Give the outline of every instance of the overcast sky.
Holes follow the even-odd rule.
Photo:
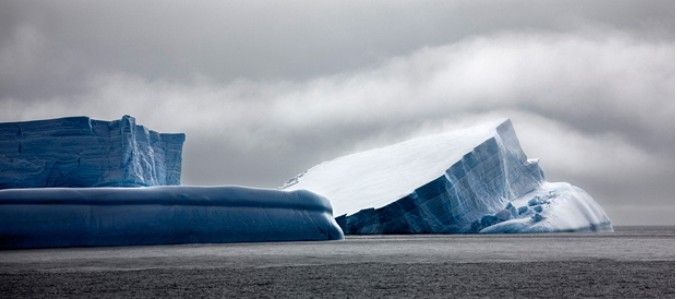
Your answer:
[[[511,117],[527,156],[540,159],[548,180],[567,181],[584,188],[603,206],[615,224],[674,224],[675,60],[674,1],[354,1],[298,1],[283,3],[272,1],[105,1],[0,1],[0,122],[79,115],[112,120],[129,113],[146,126],[159,131],[185,132],[183,184],[241,184],[275,188],[303,170],[334,157],[492,118]]]

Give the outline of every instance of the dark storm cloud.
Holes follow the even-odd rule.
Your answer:
[[[575,2],[510,1],[338,3],[214,3],[121,2],[97,3],[68,1],[43,3],[22,1],[0,3],[0,121],[7,121],[81,114],[110,120],[129,113],[151,128],[166,131],[185,131],[188,136],[184,156],[184,182],[192,184],[244,184],[273,187],[318,162],[358,150],[389,144],[409,137],[446,130],[483,119],[511,117],[528,156],[541,158],[547,176],[554,180],[566,180],[585,188],[603,205],[617,224],[674,222],[674,2],[615,1]]]

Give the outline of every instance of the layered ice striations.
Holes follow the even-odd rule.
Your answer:
[[[529,160],[523,152],[510,121],[489,123],[462,130],[414,139],[386,147],[341,157],[318,165],[288,182],[284,189],[289,190],[306,189],[327,196],[332,202],[337,221],[346,234],[470,233],[584,231],[603,231],[612,230],[611,222],[603,211],[585,191],[566,183],[550,183],[545,181],[543,173],[536,160]]]
[[[282,191],[239,187],[158,186],[154,187],[120,188],[54,188],[12,189],[0,190],[0,249],[60,247],[202,243],[271,241],[333,240],[343,239],[343,233],[334,220],[330,203],[322,197],[307,191],[286,192]]]
[[[153,131],[136,124],[135,117],[123,116],[120,120],[108,121],[96,120],[85,117],[71,117],[55,119],[20,122],[0,123],[0,188],[62,187],[139,186],[176,185],[180,183],[182,146],[185,139],[185,134],[166,134]]]

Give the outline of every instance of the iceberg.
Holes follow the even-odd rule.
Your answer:
[[[182,148],[185,138],[185,134],[168,134],[155,132],[137,124],[135,118],[125,115],[121,119],[112,121],[95,120],[88,117],[70,117],[55,119],[18,122],[0,123],[0,189],[42,187],[98,187],[111,186],[122,187],[168,185],[180,185]]]
[[[612,223],[600,206],[583,190],[567,183],[551,183],[545,180],[543,172],[536,159],[528,159],[522,150],[510,120],[502,120],[455,131],[417,138],[389,146],[344,156],[315,166],[287,182],[281,189],[288,190],[309,190],[329,198],[333,204],[336,220],[346,234],[476,233],[509,233],[583,231],[613,231]]]
[[[93,120],[87,117],[74,117],[22,122],[0,123],[0,249],[200,243],[272,241],[331,240],[343,239],[343,233],[335,221],[329,200],[307,191],[285,191],[226,186],[213,187],[167,186],[180,184],[182,147],[185,135],[157,133],[137,124],[132,116],[123,116],[120,120],[110,121]]]
[[[153,187],[119,188],[45,188],[0,190],[0,249],[91,246],[147,245],[156,244],[206,243],[270,241],[338,240],[343,238],[343,233],[334,220],[330,203],[324,198],[307,191],[286,192],[274,190],[234,187],[157,186]]]

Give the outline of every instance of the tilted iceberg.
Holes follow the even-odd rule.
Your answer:
[[[149,130],[137,124],[133,117],[123,116],[120,120],[110,121],[94,120],[87,117],[71,117],[55,119],[20,122],[0,123],[0,189],[11,188],[54,187],[79,187],[176,185],[180,183],[182,146],[185,138],[185,134],[165,134]]]
[[[0,190],[0,249],[27,248],[127,245],[272,241],[326,240],[343,239],[343,234],[333,218],[329,201],[308,191],[289,192],[238,187],[212,187],[162,186],[158,187],[117,188],[48,188]]]
[[[598,204],[584,191],[567,183],[551,183],[544,180],[544,174],[536,160],[527,159],[521,148],[510,120],[505,120],[456,131],[418,138],[393,145],[341,157],[318,165],[286,183],[284,190],[309,190],[325,196],[332,201],[337,222],[346,234],[431,233],[470,233],[588,231],[613,231],[610,220]]]

